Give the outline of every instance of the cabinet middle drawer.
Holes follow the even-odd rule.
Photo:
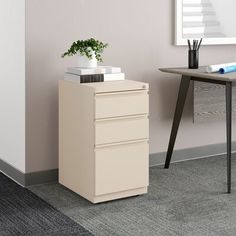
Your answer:
[[[104,144],[127,141],[141,139],[148,139],[149,135],[149,120],[147,115],[144,115],[140,116],[134,116],[120,117],[108,119],[95,120],[95,144],[97,145]]]

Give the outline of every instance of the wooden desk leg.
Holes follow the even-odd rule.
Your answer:
[[[175,110],[174,118],[172,126],[171,135],[169,141],[168,149],[165,164],[165,168],[169,168],[170,163],[177,134],[179,126],[183,111],[184,106],[190,83],[191,77],[183,76],[182,77],[180,85],[177,102]]]
[[[226,82],[226,121],[227,139],[227,192],[230,193],[231,193],[231,156],[232,130],[232,82]]]

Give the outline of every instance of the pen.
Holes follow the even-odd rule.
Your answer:
[[[199,50],[200,47],[202,42],[202,37],[201,39],[198,46],[197,50]]]
[[[189,50],[191,50],[190,40],[186,40],[188,41]]]

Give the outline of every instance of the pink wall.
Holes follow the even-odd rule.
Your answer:
[[[27,135],[27,158],[26,167],[28,172],[57,168],[58,148],[58,134],[57,130],[58,122],[57,88],[58,80],[63,78],[63,73],[67,67],[75,65],[75,58],[61,59],[60,55],[74,40],[95,37],[110,44],[104,55],[104,64],[117,66],[121,66],[128,79],[150,82],[150,149],[151,153],[166,151],[179,83],[178,76],[164,74],[158,71],[158,67],[186,66],[187,60],[187,48],[173,46],[174,36],[174,0],[151,0],[147,1],[125,0],[27,0],[26,28],[27,44],[26,54],[27,58],[26,70],[27,74],[27,125],[26,129]],[[180,149],[217,143],[225,142],[225,126],[224,121],[201,124],[192,124],[192,92],[190,92],[184,115],[177,140],[176,148]],[[221,63],[227,61],[235,61],[236,45],[228,46],[203,46],[200,53],[201,64]]]

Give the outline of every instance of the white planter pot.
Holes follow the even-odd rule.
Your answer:
[[[97,60],[95,56],[95,52],[93,50],[92,55],[92,59],[90,59],[86,56],[84,56],[79,53],[77,55],[77,65],[78,67],[89,68],[96,68],[97,66]]]

